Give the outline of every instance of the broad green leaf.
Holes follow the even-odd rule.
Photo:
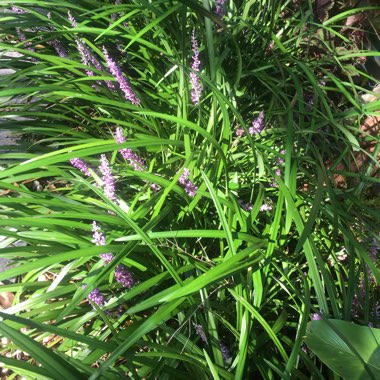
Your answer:
[[[371,328],[366,326],[361,326],[350,322],[339,320],[328,319],[326,320],[312,321],[308,323],[306,333],[305,341],[308,346],[319,358],[323,362],[331,369],[346,380],[376,380],[380,378],[380,329]]]

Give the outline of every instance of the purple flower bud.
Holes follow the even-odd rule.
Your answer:
[[[121,284],[126,288],[131,288],[134,284],[135,282],[131,274],[124,265],[120,264],[115,269],[115,277],[117,282]]]
[[[195,29],[193,29],[192,34],[192,52],[193,50],[192,63],[191,68],[192,70],[190,74],[190,81],[192,89],[191,92],[192,103],[196,105],[200,103],[199,102],[202,90],[202,85],[199,79],[198,74],[200,67],[199,52],[198,43],[195,36]]]
[[[120,68],[114,60],[109,56],[108,52],[104,46],[103,48],[104,56],[105,56],[108,68],[111,73],[116,79],[119,85],[121,90],[124,94],[125,99],[130,101],[133,105],[139,105],[140,101],[136,95],[133,91],[128,81],[123,74]]]
[[[89,300],[96,304],[96,305],[101,306],[105,304],[105,299],[98,288],[96,288],[87,296],[88,300]]]
[[[78,169],[83,173],[88,176],[91,176],[91,174],[87,165],[86,162],[81,159],[77,158],[69,159],[72,166]]]
[[[319,313],[314,313],[312,316],[312,320],[317,321],[317,320],[321,320],[322,319]]]
[[[105,155],[103,154],[102,153],[100,160],[101,166],[100,164],[99,168],[102,174],[102,178],[104,185],[104,193],[111,201],[115,201],[117,198],[115,192],[115,180],[112,174],[112,172],[108,161]]]

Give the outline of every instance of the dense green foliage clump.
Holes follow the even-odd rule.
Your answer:
[[[375,92],[378,53],[371,43],[378,32],[375,21],[379,6],[353,6],[350,2],[240,1],[93,1],[1,1],[0,16],[0,69],[0,126],[23,136],[19,146],[3,148],[0,176],[0,213],[1,257],[11,259],[15,266],[0,274],[0,290],[15,296],[11,306],[1,313],[0,334],[4,337],[0,357],[9,379],[21,375],[29,379],[146,379],[221,379],[330,378],[333,372],[303,343],[310,319],[338,319],[376,328],[380,326],[379,279],[379,218],[377,162],[379,151],[378,126],[380,103]],[[368,378],[375,377],[372,366],[364,366]]]

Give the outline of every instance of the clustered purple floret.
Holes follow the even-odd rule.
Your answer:
[[[78,169],[87,176],[91,176],[88,166],[84,160],[77,158],[69,159],[72,166]]]
[[[191,96],[193,104],[197,105],[199,102],[202,90],[202,85],[199,79],[198,73],[200,68],[199,52],[198,43],[195,36],[195,31],[193,28],[192,37],[192,50],[193,52],[191,68],[192,70],[190,74],[190,81],[192,89],[191,92]]]
[[[252,122],[252,126],[249,129],[249,133],[252,135],[260,133],[263,130],[264,126],[264,113],[265,112],[261,111],[257,118]]]
[[[103,46],[103,52],[106,59],[107,65],[111,73],[117,81],[121,90],[124,94],[125,99],[129,101],[135,105],[139,105],[140,101],[132,89],[128,81],[117,64],[110,56],[106,48]]]
[[[116,190],[115,182],[109,163],[105,155],[106,154],[102,154],[100,160],[100,164],[99,168],[101,173],[102,173],[102,177],[104,188],[104,193],[106,197],[112,201],[116,201],[117,197],[116,196],[115,188]]]
[[[106,239],[104,234],[100,232],[100,228],[94,220],[92,225],[93,227],[93,238],[92,242],[96,244],[96,246],[102,246],[106,245]],[[104,263],[108,264],[109,263],[114,259],[114,255],[111,253],[102,253],[104,254],[100,254],[100,256],[104,262]]]
[[[120,264],[115,269],[115,273],[114,271],[115,277],[117,282],[123,285],[127,289],[131,288],[134,284],[134,280],[132,275],[127,269],[124,265]]]
[[[184,189],[189,196],[193,197],[196,195],[198,188],[192,181],[188,179],[190,173],[189,169],[185,168],[178,182],[182,185]]]
[[[98,288],[96,288],[87,296],[88,300],[89,300],[96,304],[96,305],[101,306],[105,304],[105,299]]]
[[[317,320],[321,320],[322,319],[319,313],[314,313],[312,316],[312,320],[317,321]]]

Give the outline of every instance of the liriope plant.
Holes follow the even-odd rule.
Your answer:
[[[360,148],[362,115],[375,114],[379,102],[363,104],[359,95],[369,90],[347,77],[347,65],[360,79],[372,80],[353,59],[359,56],[377,56],[376,51],[341,52],[334,45],[356,46],[339,31],[347,16],[367,10],[339,10],[328,20],[319,20],[308,3],[296,7],[289,1],[116,1],[55,2],[57,1],[2,1],[0,65],[12,71],[1,78],[1,122],[4,127],[22,135],[22,145],[2,154],[1,213],[2,257],[13,260],[15,266],[0,274],[1,290],[14,293],[13,305],[1,313],[0,334],[5,338],[0,357],[11,377],[44,378],[201,378],[321,378],[328,371],[302,343],[308,321],[327,317],[377,325],[376,303],[378,215],[360,201],[367,182],[376,180],[370,175],[378,150],[366,154],[370,159],[365,173],[347,173],[359,181],[348,191],[336,188],[333,179],[337,165]],[[37,179],[40,192],[30,186]]]

